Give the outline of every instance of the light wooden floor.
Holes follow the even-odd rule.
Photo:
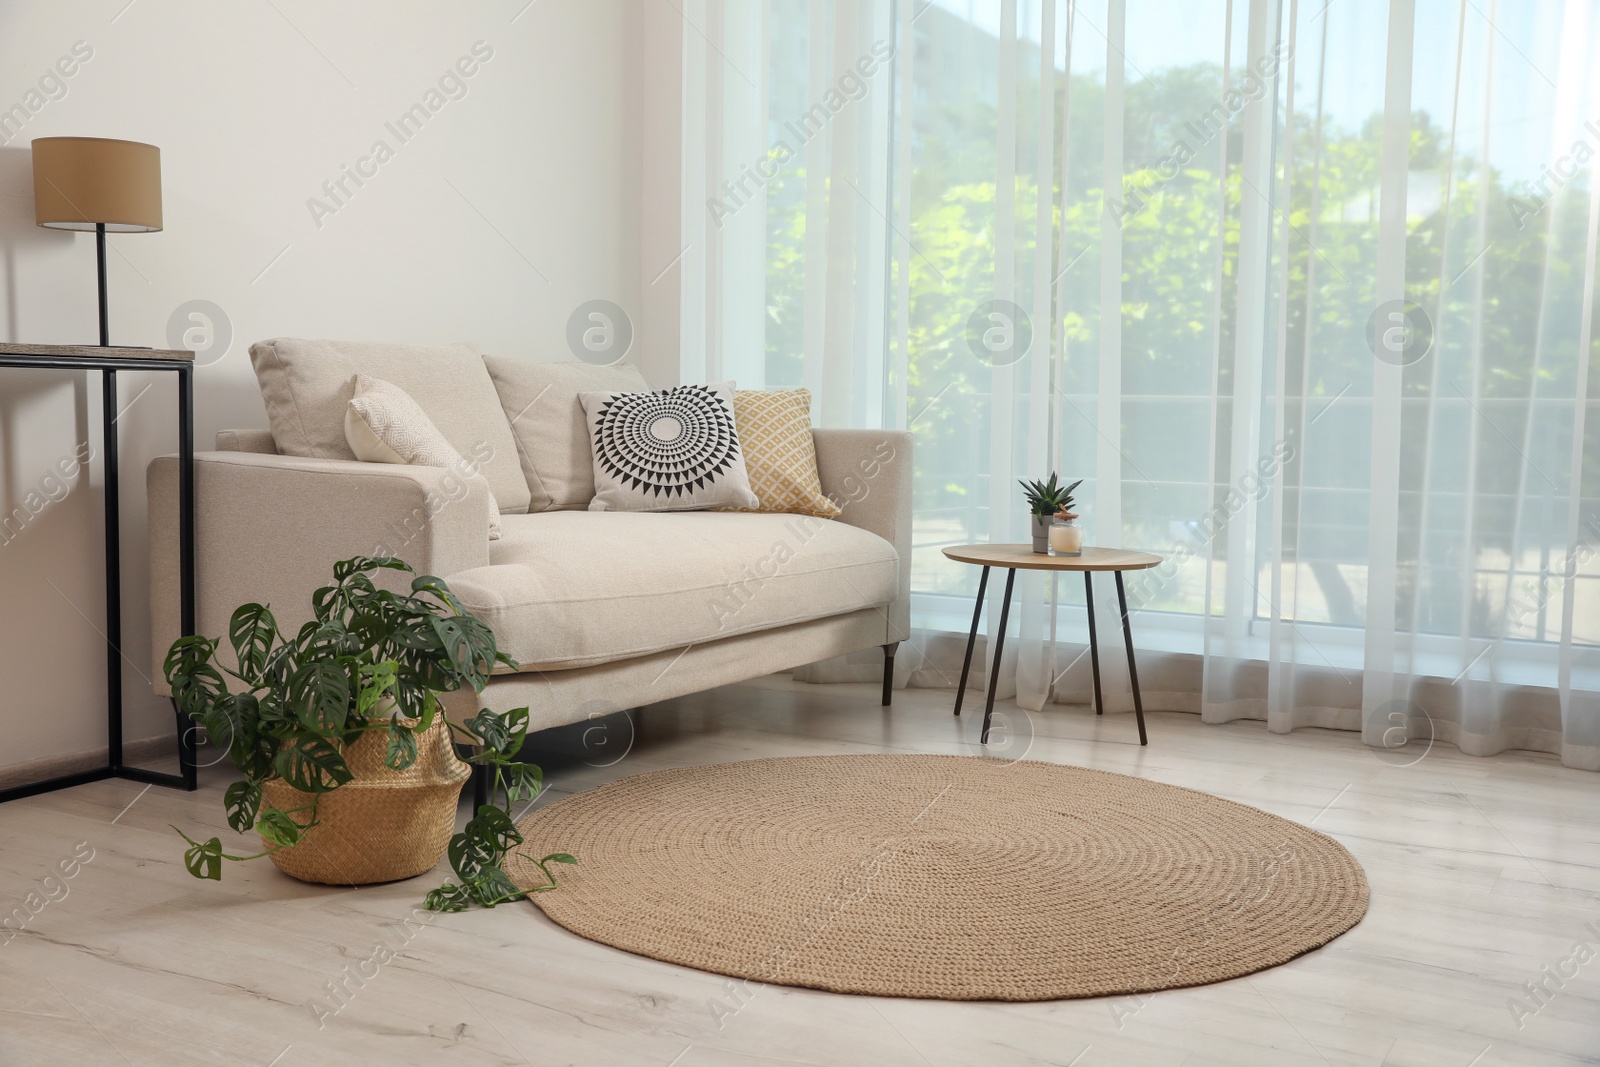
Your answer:
[[[1328,947],[1247,979],[1133,999],[1002,1005],[874,999],[768,986],[731,1014],[727,979],[631,956],[567,934],[528,904],[433,918],[398,932],[438,876],[349,891],[293,883],[264,862],[228,868],[221,886],[188,878],[171,822],[207,836],[221,828],[220,791],[231,776],[215,767],[197,796],[123,782],[100,783],[0,806],[0,913],[19,906],[75,847],[94,855],[0,951],[0,1065],[91,1065],[540,1064],[736,1067],[764,1064],[1005,1065],[1516,1067],[1600,1062],[1600,778],[1530,754],[1476,760],[1438,746],[1412,767],[1392,766],[1349,734],[1310,730],[1275,736],[1257,722],[1207,727],[1186,714],[1152,715],[1150,747],[1134,745],[1132,719],[1061,708],[1027,717],[1010,704],[1013,733],[1005,754],[1116,770],[1220,794],[1317,827],[1346,843],[1368,870],[1372,908],[1361,925]],[[645,769],[776,755],[883,751],[976,752],[973,719],[952,720],[949,692],[902,691],[884,713],[871,686],[804,686],[776,678],[646,708],[631,754],[610,768],[571,763],[551,773],[553,797]],[[1579,941],[1598,952],[1519,1025],[1506,1002],[1571,957]],[[369,976],[336,1016],[314,1011],[346,967]],[[396,953],[390,963],[368,964],[380,942]]]

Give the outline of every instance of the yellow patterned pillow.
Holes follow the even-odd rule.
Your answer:
[[[736,428],[752,490],[759,500],[758,512],[806,514],[829,518],[839,515],[842,509],[822,493],[809,415],[810,393],[804,388],[775,391],[736,390],[734,403]]]

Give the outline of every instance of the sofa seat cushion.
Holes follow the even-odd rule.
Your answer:
[[[492,626],[501,647],[526,671],[576,668],[632,658],[735,635],[888,605],[896,597],[899,560],[895,547],[877,535],[836,521],[796,514],[551,512],[504,516],[502,538],[490,545],[490,565],[446,576],[450,586],[468,609]]]

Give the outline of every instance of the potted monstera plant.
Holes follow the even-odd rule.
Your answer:
[[[468,688],[480,693],[497,663],[515,667],[486,624],[466,611],[441,578],[416,575],[405,594],[377,587],[373,572],[413,570],[400,559],[357,557],[334,564],[334,584],[317,589],[312,598],[313,617],[292,636],[283,635],[268,605],[246,603],[231,616],[227,656],[219,639],[191,635],[172,644],[163,668],[180,709],[203,727],[210,742],[223,747],[242,776],[223,795],[227,822],[238,834],[255,830],[264,847],[250,856],[226,853],[218,836],[199,842],[186,835],[185,865],[195,877],[220,880],[222,862],[268,857],[282,870],[302,880],[345,885],[395,880],[430,871],[446,853],[459,880],[428,893],[427,908],[458,911],[473,903],[489,906],[554,887],[551,862],[576,863],[564,852],[534,860],[549,882],[527,890],[514,885],[503,869],[504,856],[524,842],[509,814],[510,803],[534,799],[543,786],[539,767],[516,761],[530,719],[526,707],[501,714],[485,709],[458,726],[441,711],[440,695]],[[453,833],[460,789],[471,774],[454,749],[457,740],[476,751],[469,760],[492,767],[495,789],[460,833]]]
[[[1065,486],[1060,485],[1057,474],[1052,471],[1047,481],[1036,480],[1030,481],[1020,480],[1030,512],[1030,527],[1033,551],[1042,554],[1047,553],[1049,528],[1053,517],[1062,512],[1069,512],[1073,501],[1073,491],[1082,483],[1082,479]]]

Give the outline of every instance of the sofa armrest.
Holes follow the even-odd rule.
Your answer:
[[[844,429],[813,429],[813,437],[823,493],[843,509],[838,521],[875,533],[893,545],[900,559],[897,598],[886,610],[886,643],[909,639],[910,573],[912,562],[912,437],[908,431]]]
[[[276,443],[269,430],[251,429],[227,429],[216,432],[216,450],[223,452],[241,452],[277,455]]]
[[[310,597],[315,588],[332,583],[332,563],[356,555],[395,555],[422,573],[444,576],[489,564],[489,496],[483,480],[468,482],[444,468],[290,457],[249,452],[210,452],[195,456],[197,625],[200,634],[224,638],[233,610],[247,602],[269,603],[285,633],[292,633],[311,617]],[[179,634],[178,456],[154,459],[147,472],[150,547],[152,651],[157,692],[169,694],[161,669],[167,650]],[[409,589],[405,575],[385,571],[379,583]]]

